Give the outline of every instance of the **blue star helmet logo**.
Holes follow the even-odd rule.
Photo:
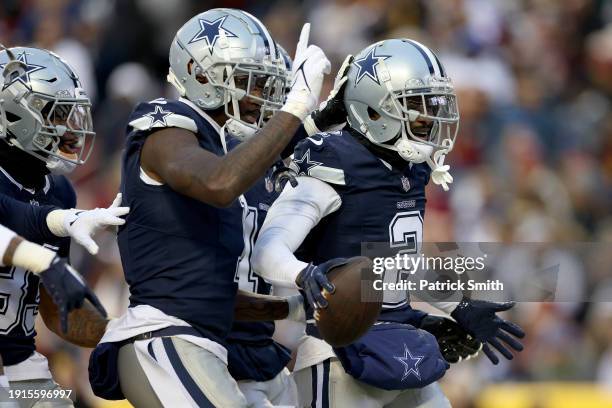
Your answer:
[[[46,67],[34,64],[29,63],[27,59],[27,55],[32,55],[28,54],[24,51],[17,58],[17,60],[23,62],[24,66],[25,65],[23,74],[19,75],[15,75],[7,79],[4,85],[2,91],[14,83],[18,81],[22,83],[27,87],[31,89],[31,86],[29,85],[30,79],[30,74],[45,69]],[[0,69],[4,69],[8,63],[3,63],[5,64],[0,64]]]
[[[403,382],[411,374],[415,375],[418,380],[422,380],[421,379],[418,367],[419,364],[424,357],[425,356],[413,356],[405,343],[404,346],[404,356],[398,356],[392,357],[402,364],[404,368],[404,372],[402,378]]]
[[[377,72],[376,67],[380,62],[381,60],[385,60],[391,57],[391,55],[375,55],[376,51],[376,45],[362,58],[354,61],[354,63],[358,68],[357,78],[354,85],[356,85],[366,76],[370,77],[373,81],[380,85]]]
[[[189,42],[189,44],[193,43],[198,41],[205,40],[209,49],[213,47],[220,36],[220,29],[224,32],[226,37],[231,38],[229,37],[237,38],[237,36],[233,33],[222,26],[228,15],[219,18],[213,21],[203,20],[205,19],[199,19],[200,29],[195,35]]]
[[[155,106],[155,110],[143,116],[150,118],[151,122],[150,127],[155,127],[158,123],[162,128],[167,126],[166,118],[174,113],[170,111],[164,111],[161,106]]]

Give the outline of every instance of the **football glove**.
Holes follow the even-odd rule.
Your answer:
[[[346,264],[348,260],[344,258],[334,258],[316,266],[311,263],[301,271],[296,278],[295,282],[302,292],[310,307],[314,310],[327,307],[328,303],[323,294],[324,290],[331,294],[335,291],[334,285],[327,279],[326,274],[332,269]]]
[[[87,287],[79,273],[75,270],[63,259],[55,256],[49,268],[39,274],[42,283],[59,310],[61,326],[62,331],[66,334],[68,327],[68,314],[73,310],[81,307],[87,298],[105,319],[107,315],[101,303],[94,293]]]
[[[514,306],[514,302],[505,302],[501,303],[478,300],[474,300],[464,297],[451,314],[460,326],[473,336],[479,341],[483,343],[483,351],[493,364],[499,364],[499,357],[490,349],[489,344],[508,360],[513,359],[513,355],[507,346],[517,351],[523,351],[523,345],[513,337],[522,338],[526,335],[521,327],[513,323],[500,318],[496,313],[509,310]]]
[[[422,320],[420,324],[420,328],[432,334],[436,337],[440,350],[442,354],[448,363],[457,363],[465,359],[468,359],[476,356],[482,347],[482,343],[468,333],[452,320],[443,316],[427,315]]]
[[[286,101],[281,110],[294,115],[303,121],[317,106],[322,86],[324,75],[329,73],[331,68],[331,64],[321,49],[314,45],[308,45],[310,29],[310,24],[306,23],[303,27],[297,44],[295,57],[293,63],[291,88],[286,97]]]
[[[273,190],[278,193],[281,193],[286,183],[289,182],[293,188],[297,187],[298,183],[296,177],[297,173],[290,168],[284,165],[275,166],[270,177],[272,181],[273,185]]]
[[[129,213],[129,207],[120,207],[122,197],[120,192],[116,197],[111,206],[107,208],[88,210],[71,209],[67,210],[54,210],[47,215],[47,223],[51,232],[55,235],[62,237],[70,237],[86,249],[89,253],[93,255],[97,254],[99,248],[92,238],[95,233],[106,227],[123,225],[126,221],[120,217]]]
[[[347,119],[347,114],[344,102],[344,89],[346,84],[348,71],[354,59],[353,55],[348,55],[345,59],[335,78],[334,87],[331,91],[327,99],[320,105],[318,109],[314,111],[308,116],[304,122],[304,126],[309,136],[311,136],[322,131],[328,131],[343,126]]]

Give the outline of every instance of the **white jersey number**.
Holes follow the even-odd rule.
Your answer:
[[[34,323],[37,312],[37,304],[24,304],[28,288],[29,276],[30,272],[21,268],[11,267],[0,270],[0,335],[8,334],[12,330],[20,325],[27,336],[34,331]]]
[[[245,201],[243,204],[243,230],[244,248],[242,253],[238,260],[234,280],[238,285],[239,289],[255,293],[257,293],[258,285],[258,278],[255,274],[251,265],[251,257],[258,226],[258,212],[256,208],[248,206]]]
[[[390,222],[389,227],[389,247],[398,249],[397,254],[418,254],[422,242],[423,232],[423,220],[419,211],[410,211],[397,213]],[[385,290],[383,300],[383,308],[392,308],[402,306],[408,302],[408,292]],[[391,283],[399,282],[408,278],[409,271],[393,269],[387,269],[385,272],[384,281]]]

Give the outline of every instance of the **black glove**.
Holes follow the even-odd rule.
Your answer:
[[[477,340],[458,325],[457,323],[450,319],[442,316],[428,315],[421,319],[420,328],[432,334],[436,337],[440,350],[447,362],[452,363],[457,363],[464,359],[475,357],[483,346],[481,342]]]
[[[332,294],[335,290],[334,285],[330,283],[326,276],[329,271],[334,268],[345,264],[349,261],[344,258],[334,258],[316,266],[311,263],[301,271],[296,278],[296,285],[302,290],[309,305],[312,309],[326,308],[328,304],[327,300],[323,297],[322,289]]]
[[[525,334],[521,327],[513,323],[500,318],[495,313],[508,310],[514,306],[514,302],[505,302],[501,303],[478,300],[472,300],[468,298],[464,298],[451,314],[460,326],[471,334],[479,341],[483,343],[483,351],[493,364],[499,364],[499,357],[490,349],[489,345],[493,346],[496,350],[509,360],[513,359],[513,355],[507,347],[508,346],[517,351],[523,351],[523,345],[509,334],[519,338],[524,338]],[[503,341],[507,346],[502,344]]]
[[[282,192],[282,191],[287,181],[293,188],[297,187],[298,183],[296,179],[297,174],[294,170],[284,165],[274,166],[273,171],[270,177],[272,181],[273,185],[273,190],[278,193]]]
[[[315,125],[319,131],[328,131],[331,127],[343,124],[347,119],[347,114],[344,103],[344,90],[347,79],[347,75],[350,65],[354,59],[353,55],[348,55],[344,61],[335,78],[334,87],[326,100],[319,109],[312,112],[311,117]]]
[[[61,326],[62,331],[66,334],[68,327],[68,315],[70,311],[82,307],[85,299],[88,299],[104,318],[108,315],[97,297],[86,285],[78,272],[71,267],[65,260],[56,256],[53,260],[49,268],[39,274],[42,283],[54,302],[57,306],[60,312]]]

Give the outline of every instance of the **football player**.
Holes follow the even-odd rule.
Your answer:
[[[93,347],[102,335],[106,323],[105,312],[95,297],[85,288],[81,278],[66,264],[70,245],[69,230],[76,225],[79,215],[77,210],[57,210],[73,208],[76,200],[74,191],[64,174],[85,161],[92,146],[93,130],[91,126],[90,101],[82,90],[77,76],[65,61],[49,51],[34,48],[17,47],[0,51],[0,61],[4,82],[0,94],[6,114],[3,118],[2,139],[0,143],[0,193],[12,200],[3,200],[2,213],[6,225],[30,241],[57,252],[57,254],[25,241],[19,244],[13,254],[13,263],[23,267],[0,267],[0,284],[3,294],[4,312],[0,318],[0,349],[6,375],[13,390],[55,390],[60,387],[52,380],[46,358],[35,351],[35,334],[34,322],[39,310],[47,326],[61,337],[78,345]],[[32,398],[18,401],[23,407],[46,403],[46,399]],[[71,399],[67,398],[52,399],[54,406],[72,407]],[[53,206],[41,211],[28,211],[38,205]],[[27,208],[20,213],[15,206],[17,201]],[[86,296],[93,304],[83,302]],[[38,288],[41,281],[45,288]]]
[[[385,291],[383,308],[378,323],[353,345],[334,349],[319,339],[312,311],[328,306],[323,290],[333,297],[334,288],[325,275],[331,269],[346,262],[344,258],[361,255],[363,242],[388,243],[391,249],[416,252],[422,241],[426,185],[430,178],[446,190],[452,181],[448,165],[443,165],[444,157],[452,148],[459,120],[454,90],[442,64],[430,49],[415,41],[404,39],[392,39],[373,44],[357,55],[349,65],[343,97],[348,126],[345,130],[312,136],[297,145],[292,164],[299,175],[297,186],[287,186],[269,210],[255,247],[253,258],[255,270],[271,284],[303,290],[310,307],[306,338],[300,343],[294,373],[299,395],[299,406],[336,407],[417,407],[450,406],[436,383],[448,367],[435,338],[419,327],[430,324],[426,316],[410,308],[407,293]],[[464,299],[461,303],[441,302],[435,305],[451,314],[460,326],[478,341],[484,343],[483,350],[494,363],[499,362],[489,345],[509,359],[513,356],[503,343],[520,352],[522,346],[513,336],[520,337],[524,335],[519,327],[498,317],[495,312],[509,309],[513,303],[502,304]],[[398,277],[386,272],[385,280],[395,281]],[[299,248],[299,259],[293,254]]]
[[[309,26],[304,27],[297,48],[291,89],[284,99],[286,73],[278,62],[280,55],[268,31],[256,18],[240,10],[213,9],[193,17],[177,33],[170,47],[170,72],[167,79],[179,90],[179,100],[159,99],[137,106],[130,119],[123,165],[121,192],[131,211],[118,236],[123,267],[131,292],[130,306],[126,314],[110,324],[106,334],[90,360],[90,378],[94,391],[106,398],[126,398],[135,406],[201,406],[242,407],[247,403],[227,369],[225,339],[232,325],[237,286],[234,280],[244,246],[252,244],[251,237],[243,237],[243,219],[249,218],[249,210],[242,194],[263,176],[290,142],[302,121],[316,106],[324,74],[329,72],[330,64],[322,51],[314,45],[307,46]],[[255,130],[259,133],[228,153],[222,128],[235,135]]]

